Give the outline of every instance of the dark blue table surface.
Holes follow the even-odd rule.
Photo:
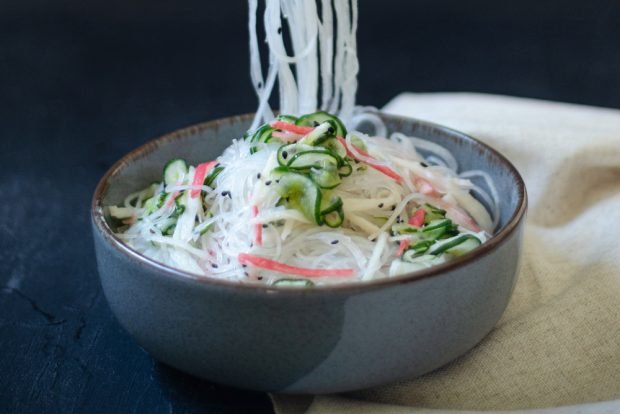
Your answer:
[[[197,122],[254,110],[257,104],[249,83],[245,1],[230,2],[186,1],[177,2],[143,1],[43,2],[17,0],[0,4],[0,413],[214,412],[273,412],[266,394],[233,389],[191,377],[153,360],[126,335],[109,310],[99,285],[89,226],[89,199],[99,178],[114,161],[133,148],[161,134]],[[620,3],[607,1],[573,2],[562,1],[476,2],[383,1],[360,0],[359,44],[361,69],[358,103],[381,106],[400,91],[472,91],[498,93],[620,108]]]

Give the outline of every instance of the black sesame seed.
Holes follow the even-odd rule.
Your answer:
[[[287,151],[282,151],[282,158],[285,159],[286,159],[288,155]]]
[[[216,263],[212,263],[211,266],[213,268],[218,268],[218,265]]]
[[[278,27],[277,32],[279,34],[283,33],[282,32],[282,27]]]
[[[331,243],[333,245],[338,244],[339,242],[339,240],[332,240]]]
[[[227,197],[232,198],[231,193],[231,192],[226,190],[221,192],[221,196],[226,197],[224,196],[229,196]]]
[[[249,276],[248,272],[244,272],[244,274],[247,278]]]
[[[276,183],[277,184],[281,181],[278,179],[275,181]]]
[[[384,207],[384,203],[380,203],[378,206],[378,208],[383,208]]]
[[[320,124],[316,121],[313,121],[313,126],[316,127]]]
[[[260,88],[258,89],[262,88],[262,84],[263,86],[262,82],[258,82],[257,84],[257,88]]]
[[[256,177],[258,177],[256,178],[260,180],[261,176],[261,173],[258,173]]]
[[[429,166],[425,163],[423,162],[420,163],[421,166],[426,168],[427,167]]]
[[[258,280],[260,281],[264,279],[263,278],[262,276],[258,276],[257,279]]]
[[[396,205],[392,205],[391,207],[391,211],[394,211],[396,209]]]
[[[246,264],[242,264],[242,267],[246,268],[248,266]]]
[[[268,224],[262,224],[262,228],[267,228],[268,226]]]
[[[272,182],[273,181],[269,180],[265,182],[265,185],[269,186]]]
[[[333,127],[329,127],[328,129],[328,133],[330,134],[334,134],[335,131]]]

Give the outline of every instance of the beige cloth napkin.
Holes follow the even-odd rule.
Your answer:
[[[530,197],[530,203],[522,267],[512,300],[498,325],[478,346],[454,362],[422,377],[338,396],[272,396],[277,413],[359,413],[374,412],[397,413],[465,413],[473,411],[532,410],[527,413],[620,413],[620,111],[537,100],[467,93],[439,93],[435,94],[402,94],[386,105],[386,112],[428,120],[468,133],[489,144],[507,156],[523,175]]]

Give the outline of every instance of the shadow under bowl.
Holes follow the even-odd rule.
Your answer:
[[[499,225],[494,236],[486,243],[464,256],[426,270],[387,279],[305,289],[256,285],[195,276],[158,263],[135,252],[116,237],[103,208],[121,203],[127,194],[143,188],[161,176],[162,167],[168,159],[183,158],[192,164],[215,158],[236,138],[240,138],[250,125],[251,115],[244,115],[203,123],[168,134],[133,151],[116,163],[101,180],[93,197],[91,214],[98,268],[104,293],[114,314],[136,342],[157,359],[188,373],[222,384],[249,389],[285,393],[332,393],[364,388],[421,375],[442,366],[468,351],[490,332],[505,310],[515,284],[521,251],[527,199],[524,183],[516,169],[501,154],[465,134],[428,122],[394,116],[381,115],[389,131],[397,131],[433,141],[447,148],[456,157],[461,170],[484,170],[492,177],[501,197]]]

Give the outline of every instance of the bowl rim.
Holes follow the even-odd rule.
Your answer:
[[[420,119],[379,112],[381,117],[395,121],[419,123],[434,129],[438,129],[462,140],[469,141],[483,148],[499,161],[513,178],[517,185],[518,205],[506,224],[487,241],[467,254],[428,268],[392,277],[381,278],[368,281],[356,281],[314,286],[302,289],[294,286],[277,286],[223,279],[195,274],[171,267],[145,256],[134,250],[116,236],[105,219],[102,202],[103,196],[109,187],[109,180],[131,162],[145,156],[154,151],[162,144],[195,135],[200,131],[218,128],[222,125],[250,121],[255,114],[251,113],[220,118],[195,124],[169,132],[149,141],[130,151],[112,165],[98,182],[91,200],[91,220],[95,227],[111,247],[137,264],[145,265],[165,274],[169,277],[183,283],[193,281],[205,286],[210,286],[273,294],[322,294],[330,292],[366,291],[378,288],[417,282],[426,279],[440,276],[473,262],[497,249],[501,245],[518,229],[526,214],[528,203],[527,191],[522,177],[514,165],[502,154],[490,146],[469,135],[446,126]]]

